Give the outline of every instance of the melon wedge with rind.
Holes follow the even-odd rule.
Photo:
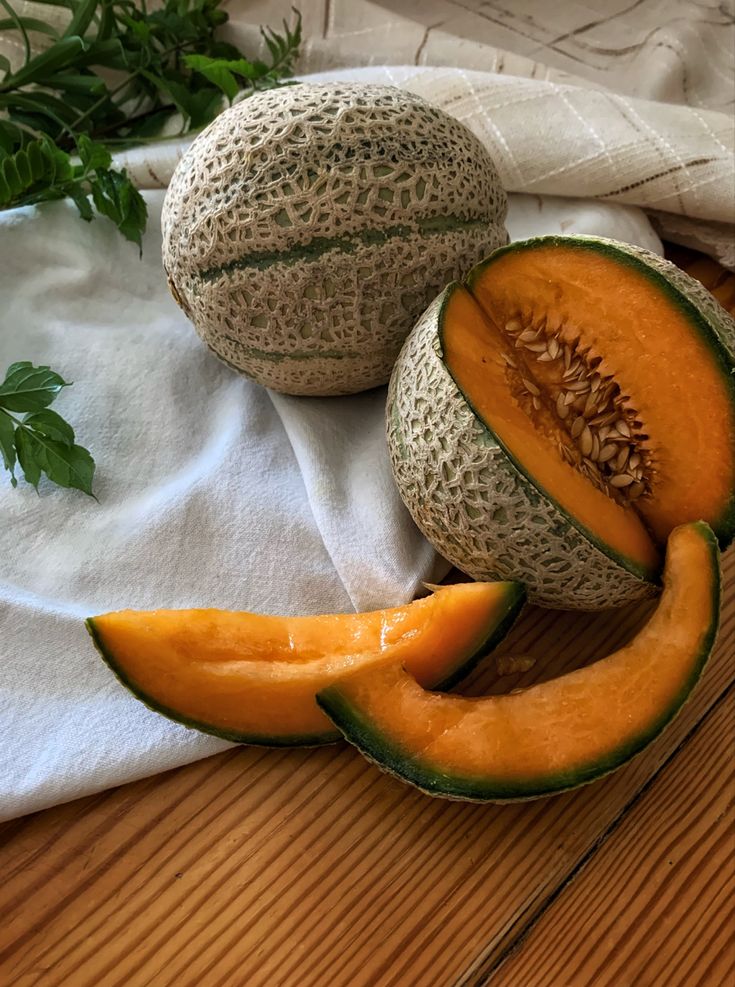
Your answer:
[[[433,594],[404,606],[370,613],[285,617],[208,609],[198,610],[119,611],[90,618],[86,625],[101,656],[125,687],[151,709],[189,727],[236,742],[274,746],[308,746],[333,742],[340,737],[315,702],[316,692],[357,668],[369,668],[392,654],[404,661],[424,684],[448,688],[470,671],[474,664],[504,637],[523,606],[526,590],[516,583],[463,583],[440,588]]]
[[[701,521],[676,528],[669,538],[663,592],[649,621],[628,645],[591,665],[509,695],[470,698],[425,691],[399,663],[387,661],[369,677],[358,672],[319,694],[318,702],[350,742],[378,766],[432,795],[481,802],[502,802],[535,798],[571,789],[606,775],[642,751],[677,714],[699,679],[713,647],[718,627],[720,600],[719,549],[713,532]]]

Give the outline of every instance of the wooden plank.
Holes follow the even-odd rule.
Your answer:
[[[731,688],[689,742],[642,796],[608,840],[544,914],[520,949],[482,982],[499,987],[550,985],[610,987],[705,987],[735,983],[735,850],[733,800],[735,793],[735,692]]]
[[[734,680],[731,657],[735,647],[735,553],[726,560],[726,604],[718,650],[692,700],[671,728],[637,760],[602,782],[552,799],[500,808],[434,801],[384,776],[345,746],[301,752],[241,748],[168,774],[38,814],[0,828],[0,982],[20,987],[169,987],[240,987],[353,987],[404,987],[408,984],[447,985],[493,964],[563,883]],[[468,690],[504,689],[554,675],[609,651],[624,641],[645,615],[645,607],[597,615],[557,614],[530,608],[503,650],[534,654],[540,663],[524,676],[498,680],[490,660]]]

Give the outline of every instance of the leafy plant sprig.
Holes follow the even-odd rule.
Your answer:
[[[110,152],[150,141],[176,125],[180,135],[201,128],[237,96],[284,84],[293,71],[301,40],[301,18],[296,10],[293,27],[284,21],[282,34],[266,28],[261,31],[270,57],[269,62],[248,59],[237,47],[216,39],[215,32],[229,17],[221,8],[222,0],[166,0],[155,11],[129,0],[42,0],[46,5],[64,13],[66,27],[17,13],[10,0],[0,0],[9,17],[0,19],[0,31],[11,31],[20,36],[25,50],[24,64],[12,72],[9,61],[0,55],[0,209],[71,196],[84,220],[91,220],[94,208],[112,220],[126,237],[139,245],[146,220],[144,201],[125,172],[112,169]],[[51,39],[48,47],[33,55],[29,36],[41,34]]]
[[[0,452],[5,469],[9,471],[12,485],[17,487],[16,466],[20,467],[27,482],[37,489],[42,473],[58,486],[78,489],[93,497],[92,488],[95,463],[89,452],[75,442],[73,427],[49,407],[61,390],[71,384],[47,366],[34,366],[30,361],[19,361],[10,366],[0,387]]]

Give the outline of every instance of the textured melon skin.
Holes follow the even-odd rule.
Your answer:
[[[458,278],[508,239],[504,226],[507,201],[488,151],[461,123],[412,94],[391,87],[342,84],[303,84],[252,96],[222,113],[195,141],[176,167],[163,208],[163,259],[172,293],[205,342],[228,364],[269,387],[292,394],[326,395],[352,393],[385,383],[405,337],[426,305],[449,282]]]
[[[419,529],[446,559],[476,579],[514,579],[526,585],[531,602],[547,607],[592,610],[609,608],[654,595],[657,586],[601,550],[588,532],[581,528],[519,469],[471,409],[443,363],[439,332],[442,308],[458,285],[449,286],[429,307],[406,342],[392,373],[387,406],[387,436],[394,476],[403,499]]]

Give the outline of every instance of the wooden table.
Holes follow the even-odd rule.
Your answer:
[[[0,826],[0,985],[6,987],[412,987],[500,985],[514,987],[725,987],[735,980],[732,801],[734,792],[735,550],[725,558],[725,602],[718,647],[691,701],[663,736],[634,761],[603,781],[559,797],[505,807],[462,804],[430,799],[383,775],[347,746],[289,751],[237,748],[203,762]],[[470,681],[467,693],[506,690],[587,662],[623,643],[646,616],[647,606],[596,615],[560,615],[529,608],[500,652],[530,653],[539,661],[523,676],[499,678],[491,658]]]

